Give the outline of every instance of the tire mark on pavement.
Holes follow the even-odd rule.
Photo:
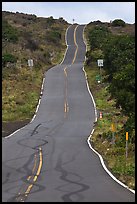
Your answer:
[[[77,174],[72,172],[69,172],[62,167],[64,165],[62,161],[62,159],[63,153],[60,154],[56,167],[55,166],[55,170],[56,170],[61,173],[60,179],[68,183],[64,185],[62,185],[56,188],[58,190],[62,192],[69,192],[65,194],[62,197],[63,201],[66,202],[78,202],[83,200],[84,198],[84,196],[80,193],[87,190],[88,188],[89,190],[89,186],[84,184],[80,182],[83,178]],[[69,178],[67,178],[71,176],[69,175],[72,175],[77,178],[77,181],[72,180]],[[69,190],[64,190],[65,185],[66,186],[70,186],[71,190],[67,191]],[[75,160],[75,156],[73,156],[71,160],[72,161],[70,161],[64,164],[67,164]],[[77,188],[77,190],[73,190],[73,189]],[[74,199],[75,196],[75,201]]]
[[[21,166],[21,169],[24,169],[27,174],[27,176],[23,176],[20,180],[24,181],[20,188],[17,194],[7,201],[10,202],[23,202],[28,198],[26,197],[30,194],[30,190],[31,192],[33,186],[36,186],[37,188],[33,193],[41,191],[45,189],[45,187],[41,185],[35,183],[38,178],[38,177],[40,174],[42,166],[42,150],[40,147],[38,152],[37,150],[37,154],[35,153],[30,156],[28,160],[22,168]],[[29,166],[32,162],[33,159],[34,161],[33,169],[31,171],[29,167]],[[7,192],[10,192],[10,190],[13,190],[14,187],[7,189]],[[19,169],[15,170],[19,172],[20,172],[20,167]],[[17,187],[16,185],[15,188]],[[39,159],[39,163],[38,161]]]

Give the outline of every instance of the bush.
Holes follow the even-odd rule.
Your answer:
[[[91,64],[90,63],[94,61],[95,62],[97,62],[98,59],[103,59],[104,57],[103,53],[101,49],[96,49],[92,51],[90,50],[91,51],[87,51],[86,55],[87,59],[87,65]]]
[[[117,27],[115,26],[120,26],[124,27],[125,26],[125,22],[124,21],[120,19],[117,19],[112,22],[112,26]]]
[[[64,23],[65,25],[66,21],[62,18],[64,17],[59,17],[59,22]]]
[[[56,31],[54,30],[55,31],[50,31],[47,33],[46,40],[51,43],[54,43],[58,44],[60,42],[61,38],[61,32],[60,31]]]
[[[35,40],[31,39],[28,39],[27,42],[26,46],[24,47],[31,50],[32,51],[34,51],[38,49],[39,47],[39,42]]]
[[[45,51],[45,53],[43,55],[46,62],[50,64],[51,62],[51,57],[49,51]]]
[[[8,62],[12,63],[16,63],[17,62],[17,58],[13,55],[9,53],[7,53],[3,55],[2,58],[2,67],[5,67]]]
[[[7,41],[12,42],[14,43],[18,41],[18,33],[16,29],[14,28],[9,24],[8,23],[7,21],[3,19],[2,22],[2,39]]]
[[[51,15],[48,19],[47,17],[47,22],[48,26],[50,26],[54,24],[55,22],[55,20]]]
[[[110,32],[107,27],[103,26],[97,26],[93,28],[94,29],[89,30],[88,36],[90,47],[92,50],[97,49],[102,49],[106,41],[106,39],[110,33]]]

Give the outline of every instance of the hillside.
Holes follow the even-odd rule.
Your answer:
[[[2,45],[3,63],[5,63],[4,59],[5,55],[12,54],[16,61],[16,65],[11,65],[17,67],[22,67],[27,65],[28,58],[32,58],[34,61],[35,69],[43,65],[56,63],[60,57],[59,55],[66,47],[64,38],[66,27],[67,29],[68,24],[63,18],[55,19],[54,20],[52,16],[48,18],[36,17],[35,15],[31,15],[20,13],[4,12],[3,10],[2,15]]]
[[[8,134],[7,129],[7,124],[11,124],[11,122],[16,122],[21,123],[25,121],[29,121],[33,116],[38,102],[43,76],[46,70],[62,61],[66,49],[65,38],[65,34],[66,30],[69,25],[61,16],[59,19],[54,19],[52,16],[48,18],[44,18],[17,12],[15,13],[3,11],[2,14],[2,113],[3,129],[3,133]],[[34,66],[31,70],[28,66],[28,59],[33,59]]]

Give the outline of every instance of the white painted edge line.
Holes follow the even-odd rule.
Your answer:
[[[38,111],[40,105],[41,99],[43,93],[44,87],[43,89],[44,86],[45,78],[44,76],[41,88],[40,99],[39,97],[38,105],[37,105],[35,113],[31,121],[29,122],[32,123],[36,116],[36,114]]]
[[[107,168],[101,155],[94,149],[93,148],[91,145],[90,141],[94,131],[94,129],[92,129],[92,133],[91,131],[89,138],[88,136],[87,142],[91,150],[96,153],[99,157],[101,163],[105,171],[110,175],[113,180],[114,180],[122,186],[129,190],[130,191],[135,194],[135,190],[131,189],[126,185],[117,179]],[[84,70],[86,80],[87,86],[88,91],[92,99],[94,105],[95,111],[95,123],[97,120],[97,114],[95,102],[93,97],[89,88],[89,85],[87,79],[87,75],[84,69],[84,66],[83,68],[83,72]],[[83,30],[83,36],[84,42],[86,46],[86,52],[87,50],[87,46],[85,42],[84,34],[84,30],[86,26],[86,24]]]
[[[86,82],[87,88],[93,102],[95,113],[95,122],[97,122],[97,111],[95,102],[92,94],[89,88],[89,85],[87,79],[87,75],[85,70],[83,66],[83,70],[85,74]]]
[[[36,116],[36,114],[39,108],[41,100],[41,97],[43,93],[43,89],[45,80],[45,78],[44,76],[41,88],[40,99],[39,97],[38,105],[37,105],[35,113],[32,119],[28,124],[21,128],[16,130],[16,131],[5,137],[3,138],[8,138],[12,136],[19,131],[24,128],[29,124],[32,123]],[[67,47],[67,49],[66,49],[64,57],[61,63],[59,64],[62,64],[65,58],[67,51],[68,47],[67,42],[67,34],[68,30],[71,25],[69,25],[69,26],[66,30],[65,36],[65,40]]]
[[[17,130],[9,135],[3,138],[8,138],[12,136],[19,131],[25,127],[26,125],[25,126]]]

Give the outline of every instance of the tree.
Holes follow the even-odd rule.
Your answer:
[[[132,36],[118,36],[111,38],[104,50],[104,63],[104,67],[109,75],[109,80],[110,84],[109,86],[109,90],[113,98],[115,98],[117,106],[121,106],[123,114],[129,117],[124,127],[125,131],[129,131],[132,136],[132,142],[134,142],[135,137],[134,139],[135,133],[134,135],[135,125],[135,38]]]
[[[116,19],[112,22],[112,26],[116,27],[119,26],[125,27],[125,25],[126,25],[124,21],[120,19]]]
[[[114,35],[108,31],[105,27],[96,26],[90,30],[88,34],[90,49],[86,52],[87,60],[87,64],[95,60],[97,56],[104,59],[104,69],[108,77],[106,80],[109,84],[108,89],[112,96],[115,100],[118,107],[121,106],[123,114],[128,118],[126,123],[124,126],[124,131],[130,131],[131,141],[134,142],[135,138],[135,37],[131,35]],[[120,25],[122,21],[114,21],[114,23],[118,23]]]
[[[108,39],[108,40],[103,48],[104,54],[104,64],[105,64],[104,68],[109,75],[109,76],[110,81],[113,77],[113,74],[118,71],[124,66],[128,65],[130,63],[134,63],[135,59],[135,37],[133,36],[124,35],[120,36],[110,36]]]
[[[91,50],[98,49],[102,49],[103,45],[104,46],[106,39],[110,33],[110,32],[107,27],[103,26],[97,26],[95,27],[89,31],[88,37]]]

